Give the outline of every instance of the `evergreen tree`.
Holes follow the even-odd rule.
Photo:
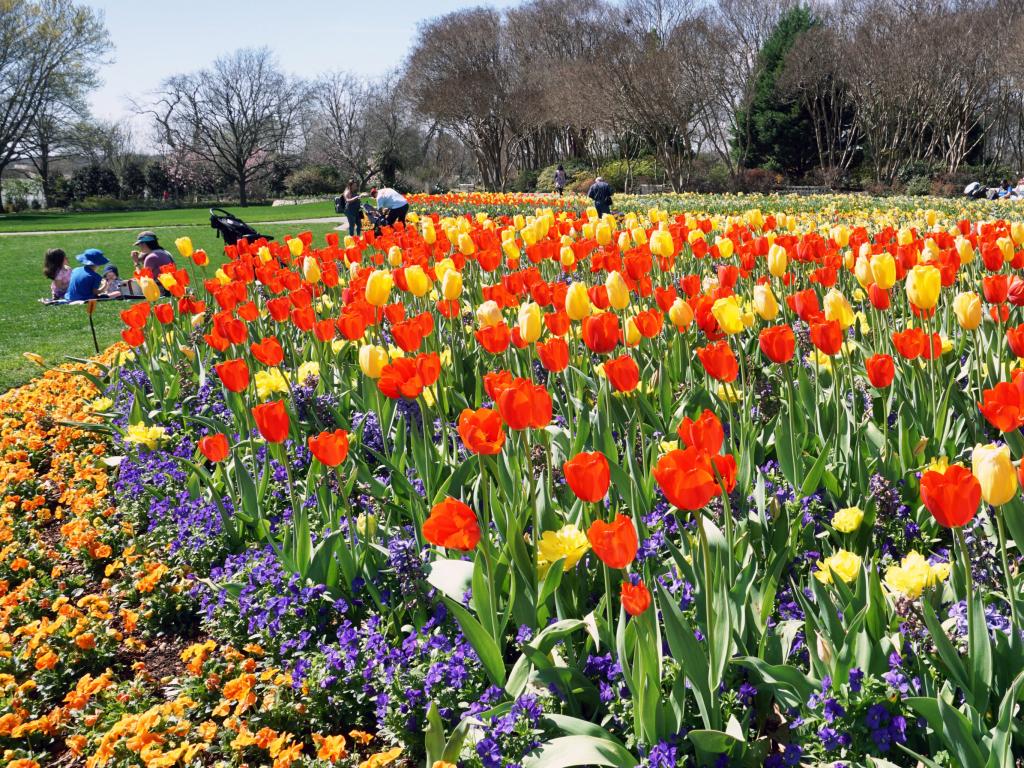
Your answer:
[[[796,6],[782,16],[760,52],[753,97],[748,111],[739,113],[737,121],[739,132],[733,139],[734,148],[744,156],[747,167],[763,167],[782,172],[792,179],[801,177],[813,167],[817,159],[813,124],[809,115],[799,103],[780,95],[777,83],[785,66],[786,56],[799,36],[817,23],[808,7]]]

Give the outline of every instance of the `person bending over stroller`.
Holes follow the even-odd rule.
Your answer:
[[[408,200],[394,189],[385,187],[380,189],[374,188],[370,190],[370,196],[375,197],[378,210],[385,214],[385,224],[390,227],[397,221],[405,222],[409,209]]]

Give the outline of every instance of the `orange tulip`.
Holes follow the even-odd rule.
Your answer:
[[[214,366],[214,369],[224,385],[229,391],[238,392],[245,390],[249,383],[250,375],[248,364],[244,360],[239,358],[225,361]]]
[[[473,550],[480,540],[481,534],[475,514],[467,504],[448,496],[445,500],[433,506],[429,516],[423,525],[422,532],[427,541],[437,546],[464,552]]]
[[[622,356],[608,361],[603,366],[604,373],[614,390],[620,392],[630,392],[638,386],[639,380],[639,369],[636,362],[626,354]]]
[[[580,500],[593,503],[602,500],[607,493],[610,483],[610,467],[607,459],[602,452],[581,452],[563,464],[563,470],[567,482],[573,492]]]
[[[214,463],[222,461],[228,456],[230,449],[226,435],[217,433],[200,438],[198,445],[200,451],[206,459]]]
[[[259,432],[269,443],[283,443],[288,437],[290,424],[288,412],[283,401],[278,400],[255,406],[252,410]]]
[[[592,548],[599,559],[610,568],[625,568],[634,560],[639,544],[636,530],[631,519],[618,513],[611,524],[598,520],[594,521],[588,531],[587,535]]]
[[[704,508],[721,490],[708,454],[697,448],[690,447],[684,450],[674,450],[665,454],[659,459],[653,474],[659,486],[670,503],[680,509],[694,511]]]
[[[687,447],[693,447],[710,454],[716,454],[720,452],[725,438],[723,427],[719,419],[712,411],[705,409],[695,421],[686,416],[676,431]]]
[[[458,432],[465,446],[471,453],[485,455],[494,455],[500,452],[506,439],[501,416],[497,411],[489,408],[481,408],[475,411],[467,408],[462,411],[458,420]]]
[[[958,465],[952,465],[943,472],[929,470],[922,475],[920,486],[922,502],[940,525],[949,528],[964,526],[974,518],[979,506],[982,492],[980,483],[970,470]]]
[[[644,613],[651,606],[651,595],[643,581],[638,579],[635,585],[632,581],[624,580],[621,584],[621,588],[620,599],[623,607],[628,614],[635,617]]]
[[[346,460],[349,450],[349,443],[347,431],[338,429],[332,432],[325,431],[314,437],[312,436],[307,439],[308,447],[315,458],[323,464],[330,467],[336,467]]]
[[[719,341],[697,349],[697,355],[706,372],[713,378],[724,383],[731,383],[737,378],[739,370],[738,361],[727,342]]]

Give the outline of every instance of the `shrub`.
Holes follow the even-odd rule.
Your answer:
[[[532,192],[536,190],[539,175],[538,171],[523,168],[509,186],[511,191],[516,192]]]
[[[583,178],[593,178],[592,170],[578,161],[570,160],[563,163],[567,176],[567,189],[572,190],[576,188],[578,182]],[[559,164],[553,164],[542,169],[538,174],[534,189],[539,192],[554,192],[554,176]]]
[[[650,183],[655,180],[657,171],[654,158],[650,156],[644,156],[631,161],[619,159],[608,162],[601,166],[598,173],[610,184],[615,191],[620,192],[626,191],[626,183],[630,183],[630,191],[634,191],[642,183]]]
[[[294,196],[306,196],[327,194],[338,190],[343,185],[339,174],[336,169],[330,167],[316,165],[318,166],[305,166],[289,174],[285,179],[285,185],[289,193]]]

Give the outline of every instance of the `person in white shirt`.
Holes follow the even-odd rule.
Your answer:
[[[379,211],[386,212],[385,222],[388,226],[393,225],[397,220],[404,223],[409,210],[408,200],[394,189],[385,187],[380,189],[374,188],[370,190],[370,195],[376,199],[376,204]]]

